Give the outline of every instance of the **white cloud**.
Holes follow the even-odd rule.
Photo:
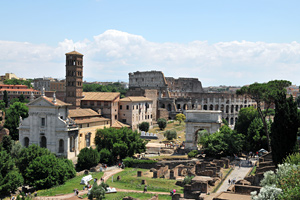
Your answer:
[[[128,73],[136,71],[158,70],[163,71],[166,76],[181,77],[194,77],[199,78],[204,86],[225,84],[226,85],[240,85],[252,83],[256,81],[263,82],[273,79],[286,79],[291,81],[295,84],[300,84],[298,76],[300,73],[300,45],[298,42],[286,43],[271,43],[242,41],[222,42],[210,44],[206,41],[194,41],[186,44],[172,43],[156,43],[148,41],[141,36],[115,30],[108,30],[103,33],[94,37],[92,41],[85,39],[77,42],[67,39],[58,43],[57,47],[51,47],[44,44],[33,44],[26,42],[0,41],[0,68],[3,75],[6,72],[12,72],[21,77],[31,77],[29,78],[48,76],[61,78],[65,76],[65,53],[75,49],[84,55],[84,80],[96,80],[100,81],[111,80],[128,80]]]

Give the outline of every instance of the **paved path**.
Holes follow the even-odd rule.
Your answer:
[[[235,168],[230,174],[224,181],[223,183],[216,193],[222,192],[223,191],[227,191],[227,190],[229,187],[230,186],[228,180],[233,180],[233,179],[237,181],[243,179],[249,172],[252,168],[253,167],[247,166],[246,162],[248,162],[244,160],[242,163],[241,167],[237,166],[235,166]],[[251,160],[253,163],[257,160]]]

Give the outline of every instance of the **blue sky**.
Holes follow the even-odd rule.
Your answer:
[[[299,13],[300,1],[238,0],[185,1],[153,0],[149,1],[143,0],[84,0],[49,0],[37,1],[7,0],[0,3],[1,8],[0,17],[0,66],[1,74],[11,72],[20,77],[26,77],[30,78],[48,76],[60,78],[65,77],[64,62],[64,54],[75,49],[84,55],[84,79],[88,81],[128,81],[128,72],[155,70],[163,71],[166,76],[199,78],[204,86],[219,85],[243,85],[255,82],[264,82],[275,79],[288,79],[299,86],[300,82],[298,75],[300,71],[300,17]]]

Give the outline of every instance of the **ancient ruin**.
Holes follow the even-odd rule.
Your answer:
[[[166,118],[173,119],[179,113],[185,112],[187,110],[200,110],[221,111],[221,115],[222,119],[226,119],[229,125],[233,126],[237,120],[238,114],[241,108],[252,106],[256,107],[256,104],[251,99],[246,97],[228,93],[204,93],[201,82],[196,78],[180,78],[176,79],[171,77],[165,77],[161,71],[150,71],[140,72],[138,71],[133,73],[129,73],[129,90],[126,96],[144,96],[153,100],[153,120],[157,119],[162,116]]]

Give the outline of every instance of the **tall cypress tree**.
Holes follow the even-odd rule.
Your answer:
[[[5,102],[5,106],[7,109],[8,105],[8,95],[6,90],[5,89],[3,96],[3,101]]]
[[[271,141],[272,153],[273,161],[276,165],[282,163],[283,159],[288,155],[294,152],[296,148],[297,144],[298,117],[297,110],[297,105],[294,101],[292,97],[286,98],[285,93],[278,93],[277,97],[275,101],[275,116],[274,121],[271,128]]]

